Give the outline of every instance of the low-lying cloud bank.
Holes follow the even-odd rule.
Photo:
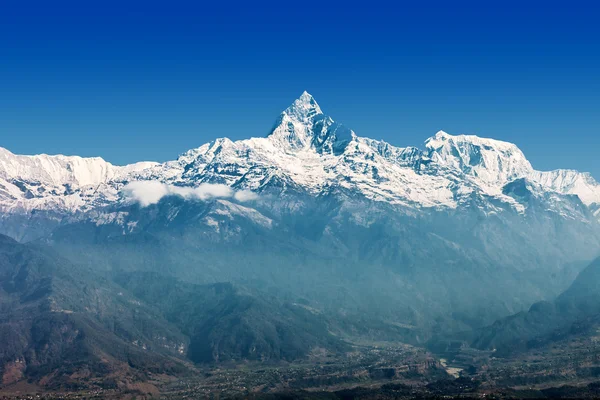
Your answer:
[[[257,199],[257,194],[248,190],[235,191],[231,187],[221,184],[211,184],[205,183],[201,184],[197,187],[181,187],[167,184],[156,181],[137,181],[127,184],[123,189],[124,195],[129,199],[138,202],[143,207],[158,203],[163,197],[174,195],[187,199],[208,200],[214,198],[233,198],[238,201],[243,202]]]

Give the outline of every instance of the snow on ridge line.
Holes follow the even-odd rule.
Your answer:
[[[259,195],[249,190],[243,190],[237,191],[226,185],[203,183],[196,187],[184,187],[167,184],[157,181],[135,181],[127,184],[121,191],[127,199],[137,202],[143,207],[158,203],[163,197],[170,196],[179,196],[185,199],[192,200],[200,200],[205,201],[214,198],[232,198],[241,202],[256,200]]]
[[[484,145],[491,146],[505,150],[513,150],[518,147],[516,144],[503,140],[470,134],[458,134],[456,135],[450,134],[440,129],[436,134],[425,141],[425,145],[427,149],[436,149],[441,147],[447,142],[451,140],[457,143],[469,143],[482,146]]]
[[[47,185],[58,186],[67,184],[74,185],[78,187],[106,183],[112,180],[123,178],[129,174],[158,166],[157,162],[144,161],[120,166],[114,165],[100,157],[83,157],[75,155],[64,155],[60,154],[52,155],[45,154],[29,155],[23,155],[15,154],[4,148],[0,147],[0,177],[9,180],[21,180],[35,182]]]
[[[238,184],[242,187],[257,189],[259,177],[265,178],[268,171],[276,169],[284,176],[312,192],[331,185],[339,185],[359,191],[371,198],[386,193],[386,201],[410,201],[425,206],[437,205],[456,206],[452,197],[476,190],[499,196],[504,185],[517,178],[526,178],[543,185],[543,190],[578,195],[586,205],[600,203],[600,185],[589,174],[561,171],[549,173],[536,171],[516,144],[472,135],[453,135],[440,131],[425,141],[425,148],[411,147],[401,148],[385,142],[358,136],[350,129],[351,139],[342,153],[333,151],[338,138],[338,124],[323,113],[313,96],[305,92],[284,111],[268,137],[256,137],[234,141],[227,138],[220,138],[183,153],[175,160],[162,163],[144,162],[117,167],[103,160],[63,156],[17,156],[0,147],[0,204],[31,203],[52,198],[76,196],[82,205],[93,207],[96,200],[102,202],[118,200],[119,187],[128,182],[145,181],[127,186],[125,194],[143,204],[154,204],[167,194],[199,199],[226,197],[247,201],[256,198],[255,192],[236,192],[228,186],[221,191],[197,187],[193,183],[203,180],[201,174],[222,175],[213,180],[231,184],[235,182],[227,171],[248,172]],[[169,186],[166,182],[177,182],[179,186]],[[81,197],[80,192],[92,195]]]

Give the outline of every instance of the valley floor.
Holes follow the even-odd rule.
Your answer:
[[[198,367],[194,375],[183,378],[149,374],[151,378],[148,382],[130,384],[127,388],[90,388],[86,390],[44,393],[41,387],[23,381],[0,389],[0,399],[127,399],[238,398],[267,399],[375,399],[420,398],[595,398],[600,395],[600,349],[596,345],[596,337],[570,338],[559,345],[543,346],[511,358],[496,358],[492,352],[484,352],[463,348],[439,358],[421,349],[409,346],[363,346],[350,353],[335,356],[322,351],[315,351],[308,360],[300,363],[247,362]]]

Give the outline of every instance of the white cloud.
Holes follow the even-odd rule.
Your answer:
[[[253,192],[248,190],[235,191],[227,185],[202,183],[197,187],[181,187],[167,184],[156,181],[137,181],[127,184],[123,189],[123,193],[128,199],[139,202],[142,207],[158,203],[164,196],[175,195],[180,196],[186,199],[191,199],[208,200],[214,198],[233,198],[238,201],[242,202],[255,200],[259,197]]]
[[[258,199],[258,194],[249,190],[242,190],[235,193],[234,198],[240,202],[251,201]]]
[[[222,198],[229,198],[234,196],[234,191],[229,186],[221,184],[210,184],[204,183],[197,187],[193,189],[195,196],[202,200],[208,199],[213,197]]]
[[[123,191],[127,197],[139,202],[143,207],[160,202],[161,198],[169,194],[169,186],[156,181],[136,181],[128,184],[124,187]]]

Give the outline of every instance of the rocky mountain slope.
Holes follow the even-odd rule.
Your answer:
[[[591,328],[590,335],[596,336],[598,323],[600,319],[600,257],[583,270],[568,289],[552,301],[539,302],[532,305],[528,311],[519,313],[496,322],[492,325],[477,332],[471,344],[476,348],[489,349],[496,349],[501,354],[522,351],[538,347],[582,333]]]
[[[77,376],[86,376],[91,386],[97,379],[104,380],[111,376],[123,383],[137,379],[147,371],[181,373],[187,369],[183,358],[190,341],[151,307],[146,306],[111,282],[89,270],[79,268],[50,250],[30,245],[22,245],[4,236],[0,236],[0,335],[2,342],[0,349],[0,385],[7,385],[25,378],[46,382],[47,387],[77,385],[80,380]]]
[[[308,356],[313,349],[343,353],[351,348],[348,344],[330,333],[327,319],[300,304],[286,303],[272,297],[246,291],[230,284],[200,285],[185,283],[164,275],[141,273],[124,273],[108,280],[104,274],[81,265],[74,264],[45,247],[20,244],[5,236],[0,236],[0,376],[0,390],[24,379],[40,385],[45,389],[116,387],[125,390],[137,382],[146,380],[153,374],[185,376],[193,372],[193,363],[251,360],[294,360]]]

